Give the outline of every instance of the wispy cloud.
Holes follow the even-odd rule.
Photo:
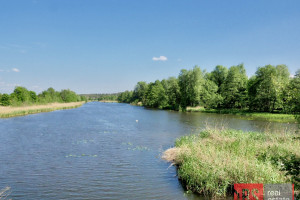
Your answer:
[[[159,57],[153,57],[152,60],[155,61],[167,61],[167,57],[165,56],[161,56]]]
[[[12,71],[15,72],[20,72],[20,70],[16,68],[12,68]]]

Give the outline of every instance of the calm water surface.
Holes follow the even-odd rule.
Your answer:
[[[257,121],[250,121],[231,117],[227,115],[196,113],[182,113],[170,111],[152,110],[125,104],[115,104],[92,102],[86,104],[79,108],[70,110],[64,110],[7,119],[0,119],[0,189],[7,186],[11,187],[10,198],[15,199],[107,199],[201,199],[204,198],[186,193],[178,181],[176,174],[176,169],[160,159],[161,153],[168,148],[173,146],[176,138],[193,132],[197,132],[207,126],[225,126],[229,128],[248,130],[289,130],[297,127],[293,124],[273,123]]]

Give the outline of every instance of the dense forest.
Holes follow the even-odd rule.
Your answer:
[[[20,106],[25,105],[44,104],[56,102],[61,102],[61,103],[65,102],[69,102],[86,101],[86,97],[77,95],[76,93],[68,89],[69,90],[61,90],[60,92],[56,91],[52,88],[49,88],[39,94],[37,94],[33,91],[29,91],[24,87],[19,86],[14,89],[13,93],[9,94],[0,94],[0,105],[5,106]]]
[[[182,69],[177,78],[173,77],[148,83],[142,81],[137,83],[133,91],[126,91],[120,94],[118,98],[119,102],[138,104],[152,108],[179,110],[185,110],[189,106],[202,106],[207,109],[237,109],[262,112],[300,113],[300,69],[296,72],[295,76],[291,76],[286,65],[278,65],[276,66],[268,65],[258,68],[254,76],[248,78],[243,64],[228,68],[218,65],[211,73],[201,69],[197,66],[190,70]]]

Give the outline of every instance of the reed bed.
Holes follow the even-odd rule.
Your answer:
[[[20,116],[31,114],[39,113],[44,112],[49,112],[57,110],[66,109],[70,109],[79,107],[85,103],[86,102],[73,102],[69,103],[54,103],[42,105],[24,106],[17,107],[7,106],[0,106],[0,118],[6,118]]]
[[[285,132],[279,133],[270,133],[248,132],[237,130],[228,130],[208,129],[199,133],[182,137],[176,140],[175,147],[171,148],[164,152],[162,158],[170,162],[178,167],[178,177],[186,188],[188,190],[213,197],[225,197],[233,194],[233,185],[236,183],[284,183],[291,182],[295,184],[295,190],[299,192],[300,188],[300,138],[298,134]]]

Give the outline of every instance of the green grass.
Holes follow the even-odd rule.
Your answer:
[[[267,121],[284,122],[289,123],[287,122],[293,123],[297,122],[294,115],[292,114],[273,113],[261,112],[252,112],[247,110],[233,109],[206,109],[202,107],[188,107],[187,110],[189,112],[197,112],[210,113],[225,114],[229,114],[236,115],[236,116],[250,120],[262,120]]]
[[[248,132],[233,130],[209,130],[209,129],[197,134],[182,137],[176,140],[175,148],[166,151],[164,156],[167,160],[172,161],[178,166],[178,176],[186,188],[191,191],[206,195],[219,196],[225,196],[232,193],[234,183],[279,183],[294,182],[296,191],[300,189],[299,171],[300,163],[300,137],[292,134],[284,133],[276,133],[272,134],[268,133]]]

